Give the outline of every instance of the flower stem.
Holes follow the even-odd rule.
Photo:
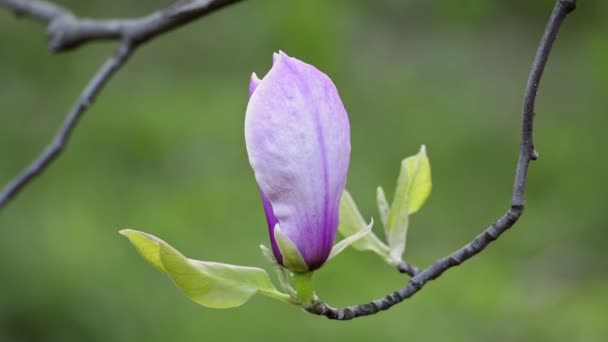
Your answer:
[[[314,272],[306,272],[304,273],[294,273],[294,281],[297,294],[299,300],[301,305],[305,307],[311,305],[313,301],[314,297],[314,287],[313,276]]]

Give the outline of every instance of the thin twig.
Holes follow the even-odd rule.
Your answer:
[[[32,0],[1,0],[0,5],[13,9],[18,16],[29,16],[43,23],[47,24],[53,20],[62,16],[72,16],[72,13],[68,10],[58,5],[46,1]]]
[[[26,15],[48,25],[47,33],[51,50],[55,52],[67,51],[93,41],[122,40],[129,40],[135,46],[219,9],[244,0],[184,0],[178,1],[166,8],[138,18],[120,19],[103,19],[79,18],[73,15],[69,10],[48,2],[39,0],[30,1],[24,0],[0,0],[0,4],[13,10],[20,15]]]
[[[109,58],[105,62],[90,81],[72,108],[59,129],[56,133],[52,141],[36,159],[12,181],[4,187],[0,195],[0,208],[4,207],[11,199],[33,179],[48,167],[48,165],[60,155],[69,141],[74,129],[86,110],[93,102],[108,81],[112,76],[128,59],[133,51],[131,44],[125,43]]]
[[[179,1],[166,9],[138,19],[116,20],[102,20],[78,19],[67,9],[49,2],[36,0],[0,0],[0,4],[13,10],[16,14],[30,17],[48,25],[48,30],[51,47],[54,51],[64,51],[98,39],[117,39],[123,42],[115,54],[108,58],[91,80],[73,106],[51,142],[33,162],[3,188],[0,194],[0,210],[5,206],[34,179],[42,173],[65,149],[74,130],[80,119],[96,98],[115,72],[121,68],[140,45],[153,38],[221,8],[243,0],[205,0]]]
[[[525,90],[522,114],[522,130],[521,145],[514,185],[511,206],[507,213],[499,219],[465,246],[449,255],[436,261],[430,266],[413,277],[406,286],[383,298],[375,300],[369,303],[351,306],[344,308],[334,308],[319,300],[313,303],[307,310],[311,313],[318,315],[323,315],[330,319],[345,320],[370,315],[386,310],[412,296],[422,289],[426,283],[437,278],[450,268],[461,264],[481,251],[502,234],[514,225],[523,213],[525,202],[525,187],[529,162],[535,160],[538,156],[534,148],[533,137],[533,125],[535,101],[539,84],[554,41],[561,25],[566,16],[575,9],[576,0],[558,0],[555,6],[546,28],[535,57]]]

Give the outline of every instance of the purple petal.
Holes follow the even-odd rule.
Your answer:
[[[248,105],[245,123],[245,136],[249,158],[262,194],[269,223],[269,217],[278,220],[282,230],[294,243],[311,270],[318,268],[325,262],[331,250],[337,229],[339,203],[345,184],[350,155],[350,131],[348,117],[334,85],[328,77],[314,67],[280,52],[274,55],[272,68],[262,80],[251,86],[254,90]]]
[[[260,194],[262,201],[264,210],[268,225],[271,242],[272,251],[275,257],[280,264],[283,264],[283,260],[282,255],[276,241],[274,233],[274,229],[278,221],[274,214],[271,203],[267,198],[265,194],[260,190]],[[251,96],[261,81],[256,74],[257,73],[252,73],[249,88],[249,96]]]
[[[257,73],[252,73],[249,88],[249,94],[250,98],[251,96],[261,81],[256,74]]]
[[[275,215],[273,211],[272,205],[264,193],[260,189],[260,193],[268,225],[271,244],[272,250],[275,257],[280,264],[283,264],[283,258],[279,248],[276,241],[274,231],[275,227],[278,222],[278,220]]]

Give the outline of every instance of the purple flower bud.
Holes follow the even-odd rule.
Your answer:
[[[245,118],[245,140],[250,163],[255,173],[268,223],[273,253],[278,262],[285,266],[281,252],[275,238],[275,227],[279,226],[281,231],[295,246],[309,270],[319,269],[327,259],[332,248],[338,224],[340,198],[344,190],[350,156],[350,129],[348,117],[335,86],[328,76],[310,65],[279,52],[273,56],[273,66],[262,81],[253,73],[249,90],[250,96]]]

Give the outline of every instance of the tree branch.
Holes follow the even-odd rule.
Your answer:
[[[29,16],[43,23],[48,23],[53,20],[62,16],[72,16],[72,13],[68,10],[58,5],[44,1],[32,0],[1,0],[0,4],[8,8],[12,8],[17,16]]]
[[[138,46],[153,38],[226,6],[243,0],[186,0],[175,3],[164,10],[155,12],[147,16],[137,19],[115,20],[97,20],[76,18],[69,10],[49,2],[36,0],[0,0],[0,4],[13,10],[18,15],[28,16],[48,25],[49,43],[53,51],[63,51],[80,46],[85,43],[101,39],[108,40],[113,39],[123,41],[114,55],[110,56],[90,81],[66,117],[50,143],[36,159],[25,169],[4,187],[0,193],[0,210],[34,179],[42,173],[65,149],[74,130],[80,119],[111,78],[127,61]]]
[[[525,189],[528,166],[531,160],[536,160],[538,155],[534,148],[533,137],[533,126],[535,101],[539,84],[552,47],[562,22],[569,13],[575,9],[576,0],[557,0],[534,59],[525,90],[522,113],[521,147],[517,165],[510,210],[469,243],[451,254],[434,262],[431,266],[414,275],[406,286],[383,298],[378,299],[368,303],[341,308],[332,308],[321,300],[317,300],[306,310],[317,315],[323,315],[330,319],[341,320],[349,320],[355,318],[374,314],[387,309],[413,296],[425,286],[428,282],[441,276],[444,272],[453,267],[458,266],[484,249],[506,231],[514,225],[523,213],[525,202]]]
[[[39,0],[0,0],[0,4],[13,10],[19,15],[26,15],[48,25],[47,33],[51,50],[55,52],[61,52],[76,48],[86,43],[95,41],[120,40],[130,40],[134,46],[138,45],[175,28],[181,26],[223,7],[239,2],[244,0],[181,0],[176,2],[164,9],[139,18],[121,19],[109,19],[105,20],[75,17],[69,10],[48,2]]]
[[[0,194],[0,208],[4,207],[11,199],[31,181],[48,167],[50,163],[62,153],[68,142],[78,122],[84,113],[91,105],[97,96],[115,72],[120,69],[132,54],[133,50],[131,44],[125,43],[104,63],[90,81],[72,108],[54,137],[52,141],[36,159],[12,181],[6,185]]]

